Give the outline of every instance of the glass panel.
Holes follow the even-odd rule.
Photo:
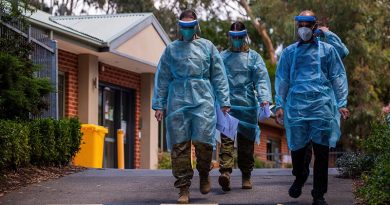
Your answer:
[[[99,125],[103,125],[103,106],[102,108],[103,102],[103,88],[101,87],[99,87],[98,102],[98,123]]]
[[[121,94],[121,128],[124,132],[125,134],[124,138],[125,142],[124,147],[125,145],[125,168],[132,168],[133,151],[132,146],[132,139],[129,137],[133,135],[131,135],[129,127],[130,117],[130,111],[131,107],[130,98],[130,93],[128,92],[122,91]]]
[[[108,130],[108,132],[105,139],[105,147],[104,153],[105,157],[104,163],[104,167],[111,168],[115,168],[116,166],[115,160],[116,152],[115,146],[116,144],[116,140],[115,119],[114,112],[115,114],[115,91],[107,87],[104,87],[103,94],[103,109],[102,113],[103,117],[103,124]]]

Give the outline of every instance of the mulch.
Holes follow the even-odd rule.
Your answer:
[[[48,167],[28,166],[26,167],[20,168],[17,170],[7,170],[0,173],[0,197],[4,196],[5,194],[18,189],[26,186],[30,184],[34,184],[53,179],[56,179],[64,176],[82,171],[87,168],[75,166]]]

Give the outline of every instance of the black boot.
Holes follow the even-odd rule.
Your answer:
[[[302,189],[308,177],[308,175],[302,178],[296,178],[293,183],[289,189],[289,196],[293,198],[298,198],[302,193]]]
[[[313,198],[313,202],[312,205],[328,205],[328,204],[324,198],[325,197],[320,197],[322,198]]]
[[[210,178],[208,174],[206,175],[200,174],[200,191],[202,194],[206,194],[210,192],[211,189]]]
[[[231,190],[230,183],[230,176],[229,172],[223,172],[219,177],[218,181],[220,185],[221,186],[223,191],[229,191]]]
[[[311,192],[312,198],[313,196],[313,201],[312,205],[328,205],[325,199],[324,198],[324,193],[320,191],[317,191],[313,189]]]

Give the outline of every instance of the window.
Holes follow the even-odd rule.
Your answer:
[[[59,119],[61,119],[65,117],[65,87],[66,89],[65,75],[63,72],[59,72],[58,75],[58,113]]]
[[[267,160],[270,161],[277,161],[275,160],[280,159],[280,140],[276,140],[271,138],[268,138],[267,143]]]

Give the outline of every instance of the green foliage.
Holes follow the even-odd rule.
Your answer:
[[[32,64],[31,62],[22,60],[19,58],[3,52],[0,52],[0,118],[5,119],[21,119],[25,120],[29,118],[29,114],[35,115],[39,115],[43,109],[47,108],[48,104],[43,97],[50,93],[52,89],[49,80],[47,79],[38,78],[34,77],[34,72],[38,71],[38,67]]]
[[[25,125],[25,124],[7,120],[0,120],[0,171],[7,168],[11,168],[15,169],[19,167],[28,163],[29,161],[29,142],[28,138],[29,132],[28,126]]]
[[[159,156],[158,165],[158,169],[170,169],[172,168],[171,159],[170,153],[166,152],[162,152],[160,158]]]
[[[80,121],[76,118],[66,119],[62,119],[58,121],[48,118],[46,119],[38,119],[31,122],[30,125],[31,135],[30,133],[31,159],[31,163],[38,165],[64,165],[70,162],[79,149],[82,135],[80,129]]]
[[[82,137],[81,128],[81,124],[78,118],[69,118],[68,121],[70,129],[70,131],[69,129],[71,139],[70,140],[70,148],[69,146],[70,152],[70,157],[73,158],[80,149],[80,146]],[[70,161],[70,159],[67,160]]]
[[[255,161],[254,162],[254,168],[266,168],[266,163],[258,158],[256,157],[254,157]]]
[[[362,145],[363,149],[368,153],[376,156],[380,156],[384,154],[385,153],[390,153],[390,126],[385,123],[374,123],[372,126],[372,130],[370,134],[367,138],[363,140]]]
[[[63,119],[58,121],[51,119],[39,119],[26,122],[21,122],[6,120],[0,120],[0,157],[0,170],[8,168],[16,169],[19,167],[29,163],[36,165],[64,165],[68,164],[79,149],[81,140],[80,123],[76,117],[71,119]]]
[[[374,159],[373,157],[363,153],[346,153],[339,157],[336,161],[336,165],[340,174],[342,177],[351,178],[356,178],[360,177],[363,173],[368,171],[371,170],[374,165]]]
[[[365,203],[371,205],[383,205],[390,204],[390,154],[386,152],[386,155],[381,158],[378,162],[375,167],[371,172],[366,174],[362,177],[364,185],[357,189],[357,195],[362,198]]]
[[[327,0],[320,1],[306,0],[299,1],[269,0],[255,1],[251,1],[251,7],[255,15],[260,18],[266,23],[267,28],[272,29],[270,36],[275,46],[281,44],[285,47],[296,40],[294,16],[303,10],[310,9],[314,11],[321,22],[326,25],[341,38],[346,45],[350,52],[344,61],[348,76],[349,84],[349,96],[348,103],[352,114],[350,119],[343,124],[344,133],[349,133],[341,139],[347,143],[353,142],[357,139],[367,137],[371,130],[370,122],[376,120],[376,116],[380,113],[380,107],[390,101],[390,63],[390,30],[388,29],[390,24],[390,0],[353,0],[349,1]],[[351,149],[357,145],[352,145]]]
[[[347,155],[343,155],[343,157],[337,160],[337,165],[340,169],[343,176],[359,177],[361,173],[361,178],[363,181],[363,185],[359,187],[355,193],[367,204],[379,205],[390,204],[390,130],[390,126],[385,122],[380,123],[373,123],[371,132],[369,136],[361,141],[361,146],[364,152],[356,154],[357,153],[351,153]]]
[[[56,140],[56,149],[58,154],[57,157],[58,157],[55,161],[55,162],[63,165],[69,163],[69,162],[75,155],[79,150],[82,135],[80,129],[80,123],[77,118],[74,118],[70,119],[63,119],[59,121],[57,121],[56,126],[55,134]],[[63,146],[63,145],[67,145],[68,146]]]
[[[28,39],[18,33],[6,28],[5,24],[10,25],[26,33],[28,25],[26,18],[23,13],[33,11],[27,7],[27,1],[22,0],[20,1],[0,1],[1,34],[0,41],[0,119],[18,119],[27,120],[31,115],[35,116],[40,114],[45,109],[47,109],[48,104],[44,98],[51,92],[52,88],[48,79],[39,78],[35,77],[36,73],[40,68],[32,63],[29,57],[33,48]]]
[[[24,59],[25,61],[29,61],[29,55],[33,48],[32,43],[29,42],[28,39],[22,36],[18,33],[7,29],[2,29],[6,27],[2,23],[15,27],[21,31],[27,34],[29,24],[27,18],[28,17],[22,14],[35,12],[34,10],[28,6],[29,0],[17,0],[19,1],[11,0],[4,0],[0,2],[0,19],[2,22],[0,25],[1,29],[0,48],[0,52],[5,52],[14,56]]]

